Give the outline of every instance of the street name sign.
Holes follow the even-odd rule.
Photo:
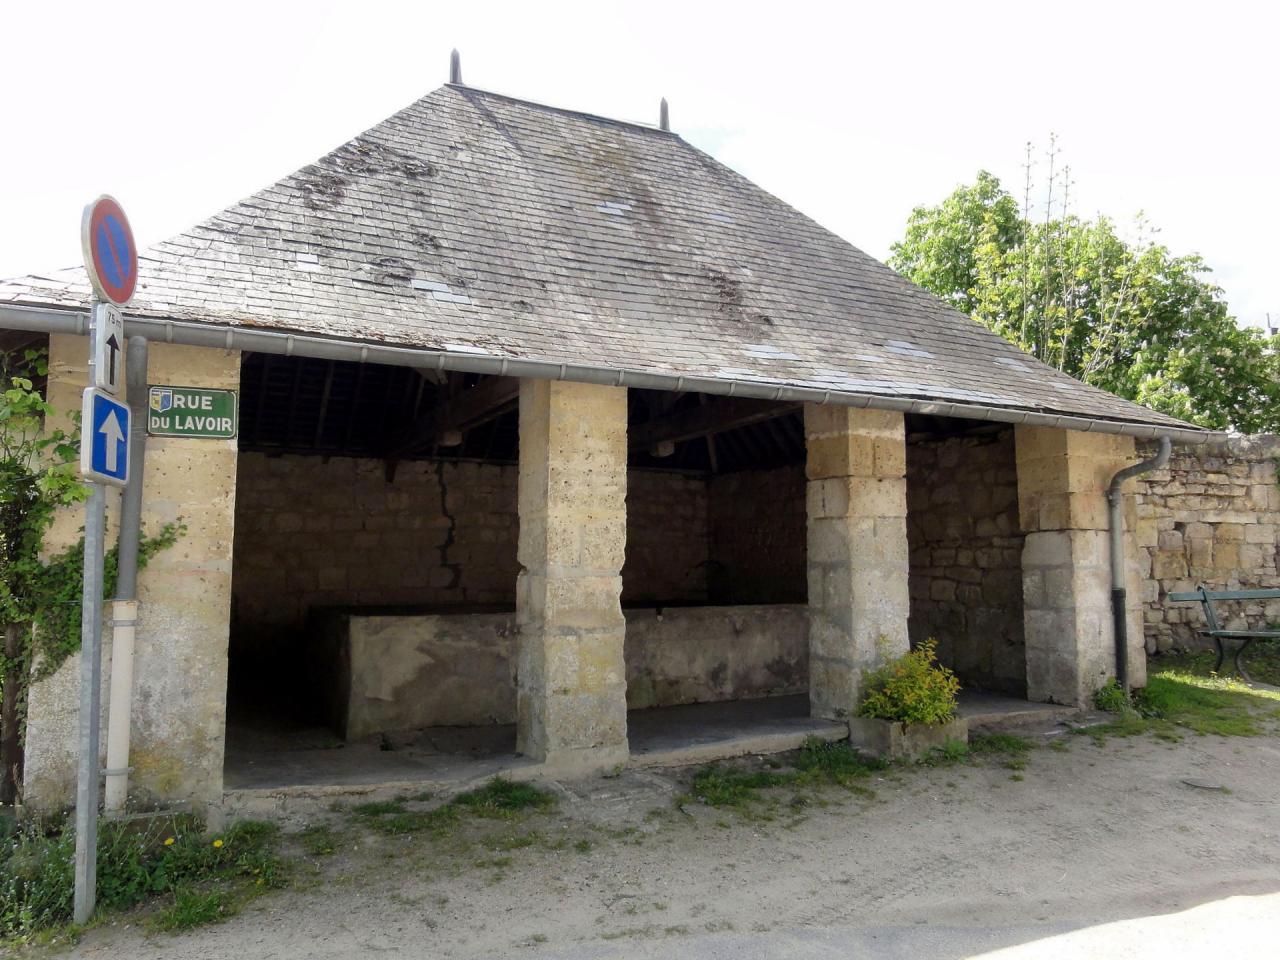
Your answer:
[[[82,251],[86,267],[95,295],[117,306],[124,306],[132,299],[137,283],[137,251],[128,221],[119,203],[109,196],[103,195],[85,208],[81,228]]]
[[[125,342],[123,318],[119,309],[110,303],[100,302],[93,305],[93,386],[117,396],[124,377],[124,356]]]
[[[127,483],[129,472],[129,443],[130,411],[128,406],[103,391],[90,387],[84,390],[82,406],[81,472],[86,480],[121,486]]]
[[[154,385],[149,388],[147,430],[151,436],[214,439],[231,439],[237,435],[238,423],[237,394],[230,390],[176,386]]]

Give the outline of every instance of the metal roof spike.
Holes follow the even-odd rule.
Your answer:
[[[668,102],[664,97],[660,101],[660,111],[659,128],[664,131],[669,131],[670,129]]]
[[[449,83],[453,85],[463,85],[461,70],[459,50],[455,49],[451,51],[450,60],[450,64]]]

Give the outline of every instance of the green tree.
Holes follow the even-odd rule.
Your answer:
[[[1207,279],[1210,270],[1198,255],[1174,256],[1140,220],[1137,240],[1125,241],[1107,216],[1085,221],[1069,211],[1069,170],[1058,184],[1051,171],[1044,218],[1033,223],[1030,213],[1030,181],[1022,205],[989,173],[982,171],[974,184],[959,187],[938,205],[913,210],[903,239],[893,245],[890,266],[1041,360],[1081,380],[1166,413],[1212,428],[1259,432],[1280,431],[1280,340],[1236,324],[1218,287]],[[1061,199],[1054,203],[1054,186],[1061,186]]]

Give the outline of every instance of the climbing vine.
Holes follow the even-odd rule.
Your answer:
[[[70,431],[55,426],[45,393],[48,371],[46,350],[29,348],[0,352],[0,622],[5,638],[0,650],[0,805],[15,801],[21,774],[21,730],[25,723],[27,693],[32,682],[52,673],[80,647],[81,596],[83,572],[83,541],[50,557],[41,556],[45,537],[59,509],[75,507],[86,499],[87,489],[74,472],[79,426],[77,417]],[[139,568],[159,551],[174,544],[186,529],[180,521],[164,525],[158,533],[139,542]],[[104,597],[116,590],[117,554],[113,548],[104,559]]]

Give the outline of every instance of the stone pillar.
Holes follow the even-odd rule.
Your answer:
[[[1115,675],[1115,645],[1111,598],[1106,489],[1115,472],[1136,460],[1133,438],[1019,425],[1015,431],[1020,523],[1026,535],[1022,561],[1028,694],[1029,700],[1087,706],[1093,693]],[[1125,563],[1130,683],[1136,687],[1145,684],[1145,661],[1135,538],[1125,534]],[[1126,524],[1131,528],[1135,514],[1131,502],[1126,504]]]
[[[909,610],[904,417],[899,413],[826,405],[805,405],[807,456],[807,547],[811,709],[814,716],[839,719],[854,715],[861,699],[862,672],[908,651]]]
[[[517,581],[518,663],[518,750],[567,773],[601,770],[623,763],[628,759],[624,650],[625,626],[620,601],[626,530],[627,394],[624,388],[546,380],[522,380],[520,389],[519,438],[519,573]]]
[[[130,804],[190,801],[205,807],[221,801],[237,447],[236,440],[152,438],[147,442],[142,519],[144,536],[155,534],[165,522],[182,520],[187,530],[175,546],[154,556],[138,578],[140,613],[135,646],[130,792]],[[79,670],[77,654],[31,689],[26,744],[26,798],[43,810],[57,808],[74,799]],[[150,348],[148,382],[234,389],[239,386],[240,352],[152,343]],[[88,339],[57,335],[50,337],[49,399],[61,416],[77,409],[84,384]],[[60,515],[46,538],[46,552],[57,553],[79,540],[83,508]],[[104,628],[103,736],[105,740],[112,632]],[[114,545],[119,523],[119,493],[108,491],[108,546]]]

